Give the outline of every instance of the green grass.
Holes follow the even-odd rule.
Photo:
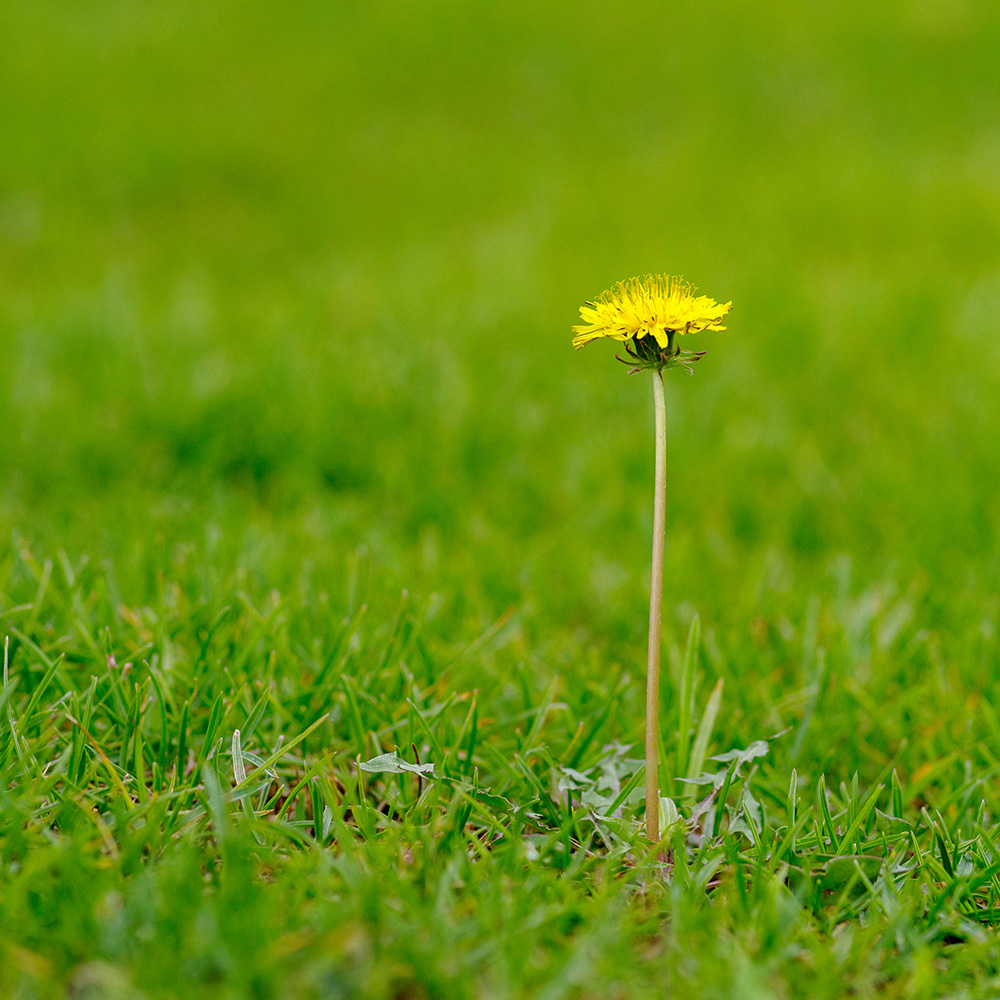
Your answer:
[[[0,704],[0,994],[17,998],[602,998],[995,997],[1000,991],[1000,491],[1000,144],[994,123],[1000,19],[988,6],[954,2],[699,4],[410,4],[14,3],[0,8],[0,637],[10,637]],[[577,306],[617,279],[651,270],[681,272],[712,297],[735,300],[728,333],[699,335],[696,377],[669,376],[662,788],[680,811],[664,865],[640,836],[644,644],[652,497],[652,407],[647,377],[628,377],[604,343],[574,355],[568,344]],[[436,765],[434,777],[360,772],[357,763],[391,751]]]

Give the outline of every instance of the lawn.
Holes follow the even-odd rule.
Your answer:
[[[420,998],[994,998],[1000,994],[1000,706],[1000,11],[964,0],[798,3],[439,3],[34,2],[0,5],[0,643],[6,642],[0,709],[0,995],[21,1000]],[[726,331],[698,333],[695,376],[667,373],[667,500],[660,791],[671,799],[662,846],[643,838],[642,760],[654,428],[648,374],[629,375],[606,342],[571,350],[578,307],[621,277],[659,271],[682,274],[713,298],[735,302]],[[364,772],[357,764],[390,752],[435,772]]]

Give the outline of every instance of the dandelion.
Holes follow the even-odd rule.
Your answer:
[[[622,281],[579,309],[583,323],[573,327],[573,346],[578,349],[593,340],[605,338],[624,343],[627,359],[615,356],[630,366],[631,373],[649,369],[652,373],[655,420],[655,473],[654,518],[648,647],[645,752],[646,805],[645,817],[648,840],[659,842],[658,729],[662,594],[666,493],[666,443],[663,371],[681,366],[691,373],[691,365],[705,354],[681,349],[676,337],[703,331],[725,331],[722,321],[731,308],[731,301],[721,304],[708,297],[696,295],[693,287],[678,276],[650,275]]]

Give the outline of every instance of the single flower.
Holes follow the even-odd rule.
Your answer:
[[[731,301],[721,304],[708,297],[695,295],[695,289],[681,278],[663,274],[637,277],[619,283],[579,309],[583,324],[573,327],[573,347],[578,348],[593,340],[605,337],[625,343],[625,349],[633,372],[648,370],[652,372],[655,425],[654,507],[647,668],[647,694],[645,727],[646,835],[651,842],[660,843],[660,804],[658,767],[661,633],[666,502],[666,419],[663,371],[676,366],[689,367],[702,353],[683,351],[675,343],[675,336],[706,330],[723,331],[722,321],[731,308]],[[687,756],[678,746],[676,778],[683,779]]]
[[[640,359],[646,361],[662,356],[662,368],[680,351],[674,348],[674,336],[706,330],[721,331],[726,329],[722,321],[731,308],[732,302],[719,303],[709,297],[695,294],[696,289],[679,277],[664,274],[636,277],[620,282],[580,308],[580,316],[584,323],[573,327],[573,346],[578,349],[593,340],[604,337],[623,342],[634,341]],[[655,341],[655,347],[647,338]]]

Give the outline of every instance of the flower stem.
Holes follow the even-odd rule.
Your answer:
[[[654,371],[652,375],[655,419],[655,485],[648,649],[645,748],[646,810],[645,814],[647,838],[654,843],[659,842],[659,795],[658,776],[660,657],[666,493],[666,422],[664,388],[661,371]]]

